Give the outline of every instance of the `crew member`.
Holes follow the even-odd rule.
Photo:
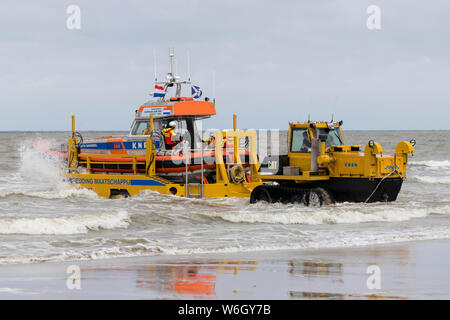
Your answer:
[[[214,135],[210,135],[208,139],[206,140],[202,140],[202,142],[207,144],[207,146],[211,148],[214,147],[215,143],[215,137]]]
[[[142,132],[141,135],[149,135],[150,133],[150,128],[148,123],[147,126]]]
[[[176,125],[176,123],[175,121],[171,121],[167,127],[162,130],[162,134],[164,137],[164,138],[166,149],[170,150],[174,148],[177,143],[173,140],[173,138],[176,134],[174,129]]]
[[[303,134],[303,143],[300,151],[303,152],[309,152],[311,148],[311,143],[308,136],[307,131],[304,131]]]
[[[208,140],[201,140],[205,143],[207,143],[208,147],[209,147],[213,148],[215,145],[215,135],[211,135]],[[222,148],[227,148],[228,146],[227,147],[228,138],[225,138],[225,136],[222,140]]]

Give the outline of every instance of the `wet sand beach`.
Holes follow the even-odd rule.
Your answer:
[[[289,250],[242,253],[150,256],[146,257],[119,258],[85,261],[0,265],[0,299],[7,299],[450,299],[450,260],[448,255],[450,240],[433,240],[428,241],[413,241],[390,244],[349,248]],[[379,266],[380,273],[380,289],[369,289],[366,282],[372,274],[366,273],[371,265]],[[70,275],[67,270],[72,264],[80,267],[80,280],[71,281],[73,289],[68,289],[67,280]],[[81,289],[75,289],[78,283]]]

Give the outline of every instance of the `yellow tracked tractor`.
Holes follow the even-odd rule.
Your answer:
[[[394,153],[384,153],[380,144],[371,139],[365,147],[361,145],[345,145],[345,138],[341,127],[342,121],[338,123],[312,122],[290,123],[288,135],[288,155],[266,157],[262,163],[259,175],[264,184],[255,188],[251,195],[251,204],[258,201],[277,202],[301,202],[307,205],[314,205],[319,206],[325,203],[340,202],[362,202],[395,201],[406,176],[406,166],[409,154],[414,154],[415,140],[399,142]]]

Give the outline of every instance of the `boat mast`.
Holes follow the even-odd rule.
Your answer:
[[[181,95],[181,88],[183,84],[191,84],[190,79],[181,81],[181,80],[180,76],[175,75],[174,68],[174,53],[173,49],[169,50],[170,71],[166,76],[166,80],[164,81],[156,81],[156,78],[155,80],[155,84],[163,85],[164,87],[164,92],[167,93],[168,89],[171,87],[175,86],[175,97],[180,97]],[[164,100],[164,97],[160,97],[159,100],[162,101]]]

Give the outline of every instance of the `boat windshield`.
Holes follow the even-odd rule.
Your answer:
[[[144,121],[144,120],[142,121],[136,121],[131,131],[131,135],[149,135],[150,133],[150,125],[149,121]]]

